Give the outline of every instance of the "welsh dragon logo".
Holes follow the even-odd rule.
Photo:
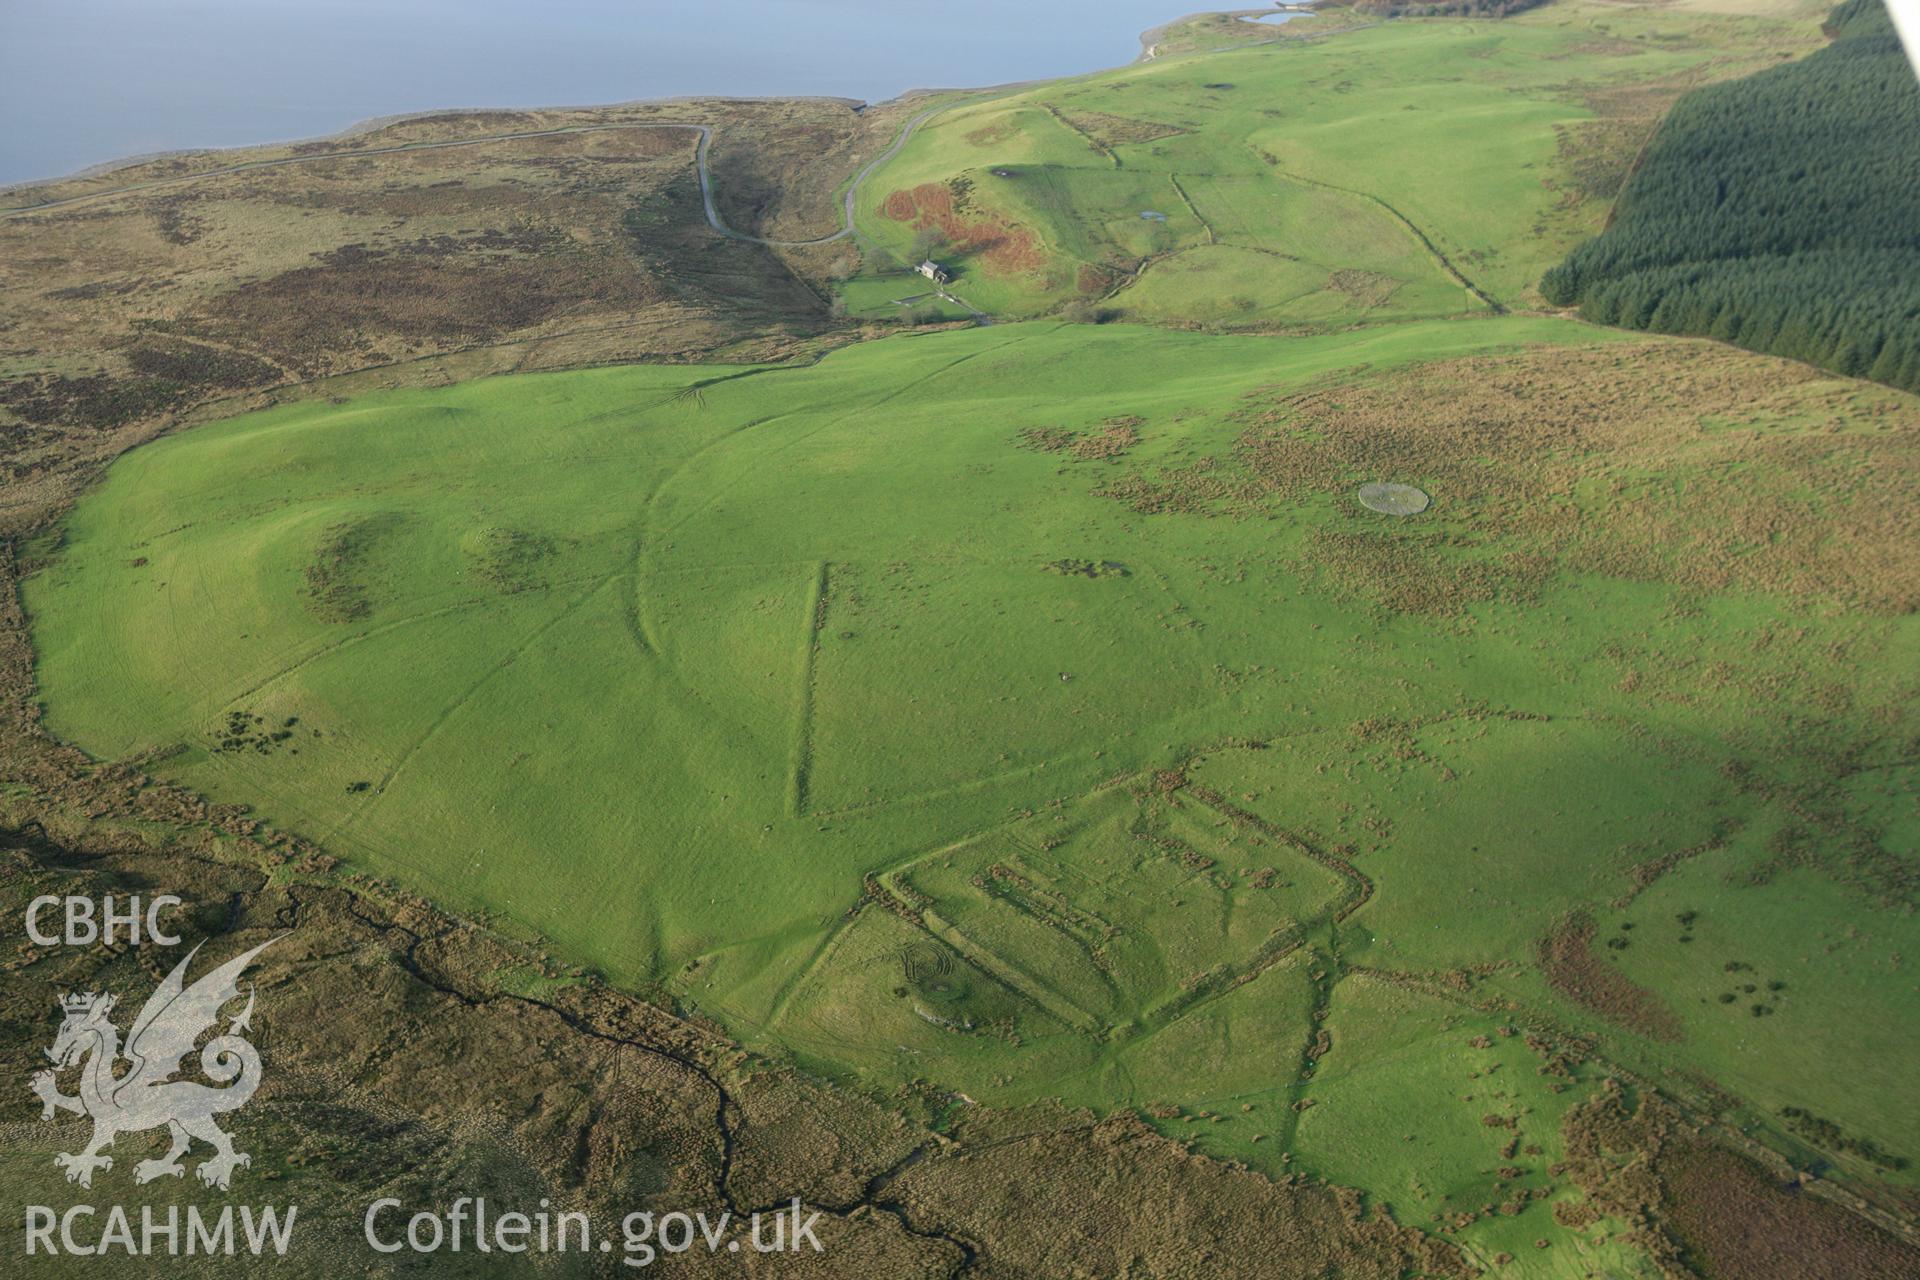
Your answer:
[[[84,1115],[94,1122],[92,1138],[83,1152],[54,1157],[69,1181],[90,1188],[95,1170],[112,1169],[112,1157],[101,1153],[119,1134],[168,1127],[172,1144],[163,1157],[140,1161],[133,1170],[136,1184],[185,1173],[181,1160],[196,1138],[213,1146],[215,1155],[197,1166],[196,1174],[207,1186],[228,1190],[233,1171],[251,1161],[214,1122],[214,1116],[240,1108],[254,1095],[261,1077],[261,1055],[247,1039],[255,996],[249,985],[246,1007],[200,1049],[200,1068],[220,1088],[174,1077],[202,1034],[217,1024],[222,1007],[239,996],[238,977],[274,938],[234,958],[187,987],[184,976],[198,946],[179,962],[141,1009],[122,1048],[119,1031],[109,1019],[117,998],[107,993],[72,993],[61,997],[64,1020],[47,1057],[57,1065],[34,1075],[31,1088],[43,1103],[42,1120],[53,1120],[58,1110]],[[57,1074],[75,1067],[81,1070],[77,1097],[60,1093]]]

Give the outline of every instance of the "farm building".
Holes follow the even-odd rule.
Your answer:
[[[922,261],[916,269],[918,273],[928,278],[937,284],[945,284],[951,281],[951,275],[946,269],[930,259]]]

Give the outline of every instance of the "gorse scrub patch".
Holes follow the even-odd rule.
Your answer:
[[[1834,43],[1799,62],[1693,92],[1679,102],[1656,134],[1604,233],[1576,250],[1541,281],[1545,297],[1598,322],[1670,333],[1700,334],[1909,389],[1920,389],[1920,145],[1920,87],[1880,0],[1848,0],[1828,20]]]

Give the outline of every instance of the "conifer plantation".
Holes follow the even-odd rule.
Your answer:
[[[1693,92],[1676,104],[1629,183],[1609,228],[1545,275],[1541,288],[1551,302],[1578,306],[1588,320],[1666,333],[1703,335],[1908,389],[1920,388],[1920,150],[1920,89],[1881,0],[1849,0],[1831,13],[1826,28],[1834,43],[1799,62]]]

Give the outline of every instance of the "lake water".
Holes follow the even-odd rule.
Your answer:
[[[694,0],[0,0],[0,184],[54,176],[110,160],[161,150],[250,144],[329,134],[368,117],[446,107],[574,105],[693,94],[828,95],[880,101],[910,88],[978,86],[1079,73],[1133,61],[1140,32],[1204,6],[1181,0],[748,0],[728,5]]]

